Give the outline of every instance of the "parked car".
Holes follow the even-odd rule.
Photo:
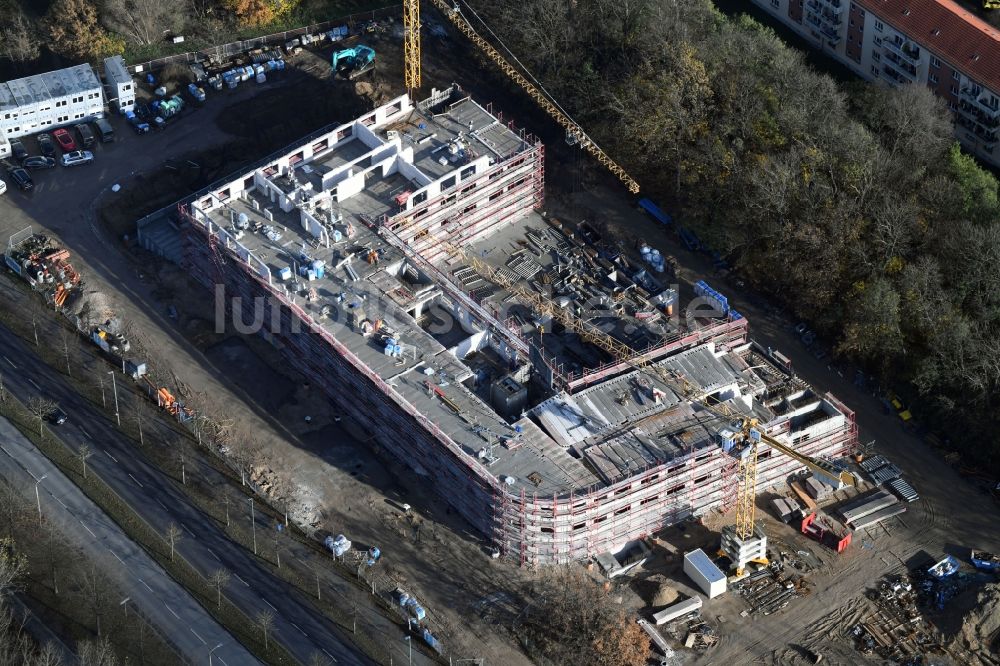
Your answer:
[[[51,423],[57,425],[64,424],[68,418],[67,414],[56,405],[49,413],[46,418]]]
[[[11,152],[14,159],[19,162],[26,158],[29,154],[22,142],[16,139],[11,139],[10,144]]]
[[[75,126],[75,127],[80,138],[80,141],[83,148],[90,148],[96,141],[96,137],[88,124],[84,123],[81,123]]]
[[[22,166],[28,169],[48,169],[56,166],[56,162],[52,157],[44,156],[29,156],[22,162]]]
[[[2,180],[0,180],[0,194],[4,194],[6,192],[7,188],[6,182]]]
[[[103,119],[97,119],[94,123],[99,137],[102,143],[114,142],[114,131],[111,125],[107,120],[102,118]]]
[[[56,152],[56,148],[51,136],[46,133],[40,133],[36,138],[41,154],[46,157],[53,157]]]
[[[71,134],[65,128],[61,128],[53,131],[53,136],[58,143],[60,147],[64,152],[75,151],[77,150],[77,145]]]
[[[28,192],[32,190],[34,186],[33,180],[27,170],[21,167],[16,167],[9,172],[12,179],[22,191]]]
[[[93,161],[93,154],[89,151],[80,151],[78,150],[66,153],[62,157],[62,164],[66,167],[82,165]]]

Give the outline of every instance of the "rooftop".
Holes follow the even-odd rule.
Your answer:
[[[855,0],[858,4],[933,53],[953,67],[995,92],[1000,94],[1000,31],[951,0]]]
[[[776,415],[755,398],[766,395],[782,371],[753,357],[750,349],[718,349],[709,342],[657,360],[651,372],[617,371],[573,394],[542,385],[531,378],[537,359],[505,357],[486,332],[448,315],[463,307],[450,297],[457,292],[494,305],[521,324],[520,335],[545,351],[546,362],[575,363],[586,369],[606,361],[606,353],[551,324],[543,335],[535,314],[504,289],[477,279],[463,261],[442,257],[435,268],[414,259],[412,249],[392,245],[377,218],[403,208],[430,183],[445,179],[476,159],[502,160],[522,149],[522,138],[468,98],[441,97],[435,106],[411,105],[405,95],[376,110],[371,116],[313,136],[285,156],[269,161],[191,204],[196,220],[211,222],[229,250],[240,255],[258,275],[299,306],[353,356],[493,474],[515,489],[551,495],[618,480],[643,468],[716,443],[719,420],[687,402],[706,395],[754,409],[768,421]],[[662,304],[675,302],[678,294],[646,273],[638,259],[595,257],[571,230],[532,214],[471,249],[498,270],[508,270],[521,285],[542,291],[544,280],[559,305],[570,308],[638,351],[700,324],[696,316],[683,325],[664,315]],[[505,397],[516,396],[519,384],[527,387],[527,396],[505,419],[491,405],[491,381],[516,377]],[[666,384],[665,376],[682,377],[697,394],[681,398]],[[787,406],[790,417],[802,406]]]
[[[86,63],[68,68],[44,73],[10,81],[0,85],[0,111],[31,105],[48,100],[85,92],[101,91],[101,84],[91,67]]]

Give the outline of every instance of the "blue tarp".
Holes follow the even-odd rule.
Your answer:
[[[671,216],[665,213],[653,202],[647,198],[643,198],[638,203],[639,206],[645,210],[656,219],[663,224],[668,225],[672,223],[672,219]]]

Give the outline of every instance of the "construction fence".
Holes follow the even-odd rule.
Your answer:
[[[338,26],[347,25],[354,31],[354,26],[362,23],[402,15],[402,4],[396,4],[369,11],[361,12],[311,25],[198,50],[169,56],[128,66],[130,71],[135,74],[159,70],[174,64],[184,65],[211,60],[224,60],[256,48],[282,46],[288,41],[304,35],[324,32]]]

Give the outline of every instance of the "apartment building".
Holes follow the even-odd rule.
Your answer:
[[[104,99],[101,84],[90,65],[82,64],[76,66],[10,81],[0,84],[0,132],[10,139],[16,138],[60,126],[102,117],[104,112]]]
[[[969,153],[994,166],[1000,166],[1000,148],[996,147],[1000,123],[1000,30],[991,26],[950,0],[752,0],[761,8],[861,77],[893,86],[915,83],[926,85],[945,100],[954,114],[956,137]]]

